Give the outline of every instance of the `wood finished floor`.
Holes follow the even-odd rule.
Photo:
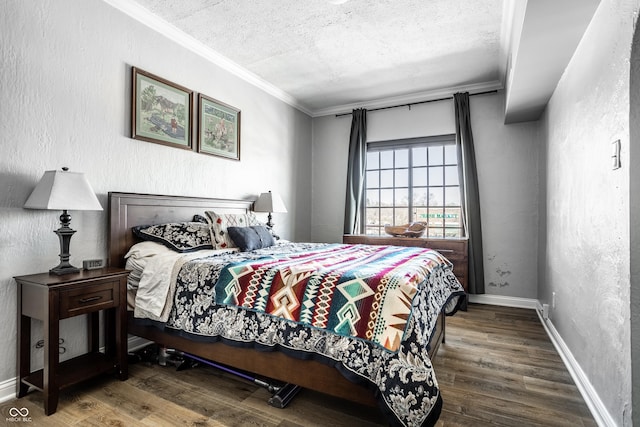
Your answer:
[[[515,426],[596,426],[582,398],[540,323],[536,311],[483,305],[470,305],[469,310],[447,319],[447,337],[435,360],[435,367],[444,402],[438,426],[477,426],[492,425]],[[43,414],[41,393],[33,392],[21,399],[0,404],[0,419],[8,417],[10,407],[29,408],[30,426],[276,426],[284,427],[307,426],[373,426],[386,424],[379,410],[352,404],[304,389],[285,410],[266,405],[269,394],[266,390],[210,368],[201,368],[177,372],[174,368],[136,364],[130,366],[130,378],[124,383],[109,377],[102,377],[63,391],[56,413],[48,417]],[[28,424],[7,421],[6,425],[24,425]]]

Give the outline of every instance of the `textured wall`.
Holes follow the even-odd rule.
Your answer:
[[[486,290],[488,294],[530,298],[537,297],[537,275],[538,173],[537,123],[504,125],[504,93],[471,96],[471,115],[478,167],[483,233]],[[343,228],[346,161],[335,161],[347,157],[351,116],[313,118],[313,182],[312,239],[320,241],[340,241]],[[369,112],[367,116],[368,140],[372,141],[456,133],[452,100],[414,105],[411,109],[401,108]]]
[[[485,290],[487,294],[527,298],[537,298],[537,248],[538,214],[538,145],[537,141],[538,123],[534,122],[504,125],[504,98],[501,94],[492,96],[488,95],[471,97],[471,116],[475,143],[480,191],[485,275]]]
[[[629,169],[630,179],[630,261],[631,268],[630,281],[631,341],[632,385],[632,418],[634,426],[640,425],[640,167],[634,167]],[[638,31],[638,21],[636,21],[636,29],[634,34],[631,58],[630,91],[630,132],[629,165],[640,165],[640,31]]]
[[[286,238],[308,240],[310,236],[310,204],[311,118],[230,74],[98,0],[69,0],[33,1],[11,0],[4,3],[0,19],[0,93],[2,97],[0,132],[0,382],[15,377],[15,283],[12,276],[45,271],[58,263],[58,238],[52,231],[58,227],[58,212],[23,210],[22,205],[45,170],[67,166],[72,170],[85,172],[105,210],[107,206],[107,191],[118,191],[254,199],[260,192],[272,189],[281,193],[289,214],[273,214],[279,233]],[[130,98],[132,65],[242,109],[241,162],[202,155],[130,138]],[[71,242],[71,263],[78,265],[88,258],[106,258],[106,216],[104,212],[72,212],[72,228],[78,230]],[[61,336],[65,338],[68,350],[64,357],[83,352],[86,348],[82,336],[83,319],[63,320]],[[41,338],[40,326],[35,326],[34,338]],[[34,350],[39,357],[33,361],[41,366],[41,350]]]
[[[556,294],[556,307],[552,309],[549,317],[585,373],[617,425],[631,425],[630,279],[629,232],[629,179],[631,166],[629,152],[629,62],[638,1],[603,0],[558,86],[541,121],[541,133],[544,153],[542,157],[546,200],[541,213],[543,220],[540,259],[540,300],[552,303],[552,292]],[[620,138],[622,145],[622,169],[611,169],[611,142]]]

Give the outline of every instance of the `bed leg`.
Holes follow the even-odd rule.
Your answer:
[[[441,314],[442,318],[442,343],[444,344],[446,340],[446,316],[443,310]]]

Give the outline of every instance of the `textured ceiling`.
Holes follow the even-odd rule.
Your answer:
[[[312,116],[346,112],[356,107],[375,108],[447,97],[457,91],[479,92],[497,89],[505,90],[505,123],[538,120],[599,5],[601,0],[254,0],[103,0],[120,10],[258,87]]]
[[[338,0],[134,0],[141,6],[267,82],[289,94],[304,108],[312,112],[410,94],[431,92],[448,88],[461,88],[495,84],[500,80],[500,55],[504,0],[352,0],[342,3]]]

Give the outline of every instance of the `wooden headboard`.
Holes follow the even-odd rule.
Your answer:
[[[109,212],[108,253],[108,265],[114,267],[125,267],[125,261],[124,256],[132,245],[138,242],[130,229],[135,226],[157,224],[168,222],[187,221],[192,220],[195,214],[204,215],[204,211],[211,210],[221,213],[245,213],[251,210],[254,201],[242,200],[156,195],[131,193],[109,192],[108,197]]]

